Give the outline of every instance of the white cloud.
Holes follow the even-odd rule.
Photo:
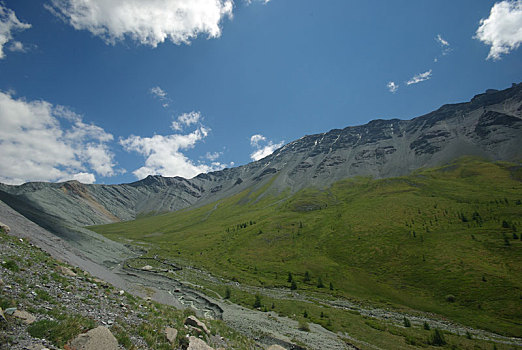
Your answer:
[[[184,113],[177,118],[177,120],[172,122],[171,127],[173,129],[177,131],[181,131],[182,130],[184,126],[188,126],[196,124],[200,121],[201,117],[201,116],[200,112],[193,111],[188,113]]]
[[[150,89],[150,93],[155,97],[161,101],[162,101],[162,105],[165,109],[166,108],[170,105],[168,104],[172,101],[167,97],[167,92],[162,89],[161,87],[157,86]]]
[[[278,142],[280,143],[275,144],[271,141],[267,141],[266,137],[260,134],[256,134],[251,136],[250,140],[251,146],[256,149],[252,154],[251,152],[250,158],[255,161],[259,160],[273,153],[277,149],[284,145],[284,141]]]
[[[26,52],[27,50],[27,49],[24,45],[24,44],[19,41],[14,41],[9,45],[8,49],[13,52]]]
[[[480,20],[480,25],[476,32],[475,38],[481,41],[487,45],[491,46],[487,59],[491,59],[496,60],[500,59],[502,54],[507,54],[519,47],[522,42],[522,0],[508,1],[505,0],[494,4],[490,12],[490,17]]]
[[[214,161],[218,159],[222,154],[222,152],[207,152],[205,156],[205,158],[213,162]]]
[[[31,28],[30,24],[21,22],[16,16],[14,11],[10,9],[5,7],[1,1],[0,4],[0,59],[4,58],[5,56],[3,49],[6,44],[13,39],[13,32],[20,31]],[[9,48],[13,51],[21,51],[23,48],[23,44],[15,40]]]
[[[399,86],[399,85],[392,81],[390,81],[389,83],[388,81],[387,87],[390,92],[394,93],[398,90]]]
[[[95,182],[95,176],[92,172],[105,176],[111,176],[115,174],[113,156],[107,145],[114,137],[96,125],[83,123],[82,117],[62,106],[55,106],[45,101],[28,101],[13,98],[11,94],[0,92],[0,165],[0,182],[12,184],[19,184],[29,181],[60,181],[75,179],[90,183]]]
[[[120,143],[126,151],[139,153],[145,157],[145,163],[143,167],[136,169],[133,173],[137,178],[142,179],[149,175],[176,176],[181,176],[187,178],[191,178],[199,174],[222,169],[226,166],[218,162],[213,162],[209,165],[200,163],[196,163],[189,159],[182,151],[189,149],[194,148],[197,143],[207,137],[210,130],[201,124],[197,129],[188,134],[155,135],[151,137],[143,137],[132,135],[125,139],[120,139]]]
[[[449,42],[442,38],[442,37],[439,33],[435,39],[440,45],[444,47],[448,47],[450,46]]]
[[[60,181],[74,180],[78,181],[82,183],[91,184],[95,182],[95,177],[93,174],[89,173],[79,172],[81,173],[74,174],[72,177],[72,178],[67,177],[63,179],[59,180]]]
[[[259,147],[259,143],[262,141],[266,141],[266,139],[263,135],[257,134],[251,136],[250,142],[252,146]]]
[[[46,8],[78,30],[87,30],[111,44],[126,38],[130,38],[142,44],[154,47],[168,40],[176,44],[188,44],[200,34],[206,35],[210,38],[218,38],[221,34],[220,22],[226,17],[231,18],[233,9],[233,0],[151,0],[147,1],[139,0],[51,0],[52,5],[46,5]]]
[[[255,1],[263,2],[261,3],[266,4],[270,2],[272,0],[257,0]],[[245,0],[244,1],[245,3],[249,5],[255,0]]]
[[[409,80],[405,83],[408,85],[416,84],[427,80],[431,79],[432,74],[432,70],[430,68],[430,70],[423,73],[420,73],[414,76]]]
[[[161,99],[162,99],[166,98],[167,94],[165,91],[158,86],[151,88],[150,91],[152,94]]]

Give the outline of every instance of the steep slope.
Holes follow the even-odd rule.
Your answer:
[[[475,96],[470,102],[443,106],[435,112],[410,120],[375,120],[365,125],[332,130],[326,133],[303,137],[286,145],[264,159],[235,168],[199,175],[191,179],[151,176],[131,184],[113,185],[87,185],[72,181],[57,184],[41,183],[30,183],[19,186],[0,185],[0,200],[47,229],[66,235],[75,227],[134,219],[139,216],[173,211],[196,204],[201,205],[251,189],[266,188],[268,193],[278,193],[287,189],[292,193],[307,187],[324,188],[341,179],[356,176],[369,176],[380,178],[405,175],[416,169],[440,165],[463,155],[476,155],[491,160],[516,160],[522,156],[522,84],[515,84],[510,88],[502,91],[490,90],[484,94]]]
[[[375,180],[360,177],[340,181],[325,189],[305,189],[294,194],[266,195],[259,200],[262,189],[256,193],[247,191],[205,206],[152,217],[90,228],[113,240],[146,247],[149,252],[135,262],[135,266],[142,266],[154,255],[177,265],[200,268],[230,282],[232,301],[251,305],[255,292],[264,291],[263,299],[279,313],[299,315],[306,309],[310,315],[314,311],[316,322],[325,325],[327,321],[320,314],[334,312],[330,309],[306,305],[297,306],[293,301],[298,296],[273,297],[282,290],[313,294],[318,300],[347,299],[435,313],[464,324],[518,337],[522,336],[520,325],[522,284],[521,274],[522,243],[520,232],[522,212],[522,169],[519,163],[487,162],[471,157],[465,157],[443,167],[418,171],[408,176]],[[335,331],[353,331],[343,311],[339,311],[330,323]],[[217,284],[209,287],[224,296],[224,285]],[[250,296],[246,296],[241,286],[251,286]]]

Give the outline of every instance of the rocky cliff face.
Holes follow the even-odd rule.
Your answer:
[[[134,183],[118,185],[87,185],[72,181],[61,183],[29,183],[19,186],[0,185],[0,199],[31,220],[52,231],[66,235],[75,227],[132,219],[141,214],[160,213],[211,202],[245,190],[259,188],[270,182],[269,191],[279,191],[287,189],[294,191],[310,186],[323,187],[341,179],[354,176],[371,176],[377,178],[405,175],[416,169],[440,165],[464,155],[480,156],[488,159],[513,161],[522,159],[522,84],[515,84],[510,88],[502,91],[490,90],[483,94],[475,96],[470,102],[443,106],[439,109],[426,115],[409,120],[374,120],[365,125],[332,130],[322,134],[305,136],[282,147],[266,158],[240,167],[199,175],[191,179],[150,176]]]

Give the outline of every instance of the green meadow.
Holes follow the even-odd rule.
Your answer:
[[[113,240],[140,245],[148,249],[146,256],[156,255],[185,266],[195,266],[223,279],[263,290],[292,290],[325,300],[344,299],[365,305],[390,308],[412,314],[417,311],[434,314],[461,324],[509,336],[522,337],[522,168],[517,164],[501,162],[494,163],[472,158],[463,158],[440,168],[419,170],[408,176],[387,179],[355,178],[346,179],[324,189],[307,189],[294,194],[270,192],[268,185],[261,189],[246,191],[220,201],[196,208],[90,228]],[[263,295],[261,308],[270,309],[296,319],[320,324],[334,331],[355,331],[361,339],[373,339],[376,332],[388,334],[382,341],[396,342],[397,336],[405,347],[423,344],[427,346],[428,330],[399,328],[343,310],[330,308],[320,303],[310,305]],[[238,288],[209,283],[206,287],[235,302],[251,307],[255,305],[254,295]],[[452,343],[459,348],[493,348],[488,342],[474,342],[461,336]]]

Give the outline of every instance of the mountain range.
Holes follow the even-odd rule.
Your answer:
[[[25,217],[52,232],[70,241],[77,241],[82,226],[131,220],[141,216],[158,214],[210,203],[247,190],[267,189],[264,193],[296,192],[307,187],[324,188],[341,179],[358,176],[369,176],[377,179],[405,175],[421,168],[438,166],[464,155],[478,156],[490,160],[517,161],[522,157],[522,82],[504,90],[489,90],[476,96],[468,102],[444,105],[437,110],[410,120],[374,120],[364,125],[331,130],[325,133],[305,136],[278,149],[272,154],[260,160],[241,166],[199,175],[191,179],[151,175],[137,182],[115,185],[85,184],[75,181],[60,183],[32,182],[17,186],[0,184],[0,200]]]

